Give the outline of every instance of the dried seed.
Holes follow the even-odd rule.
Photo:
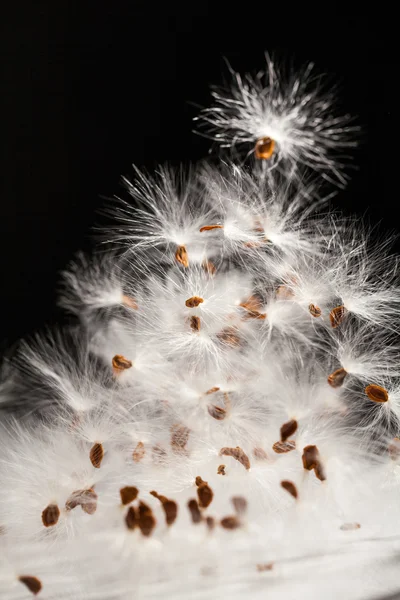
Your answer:
[[[145,453],[145,448],[143,442],[139,441],[134,450],[132,455],[134,462],[139,462],[144,458],[146,451]]]
[[[195,481],[196,486],[200,486],[207,483],[208,482],[203,481],[201,477],[200,476],[196,476]]]
[[[197,502],[195,499],[191,499],[188,503],[188,507],[191,514],[192,521],[195,525],[196,524],[202,521],[202,516]]]
[[[241,340],[237,332],[237,329],[233,327],[227,327],[217,334],[217,338],[223,343],[232,347],[236,347],[240,346]]]
[[[150,494],[154,497],[158,499],[161,503],[167,502],[168,500],[168,498],[166,496],[158,494],[157,492],[153,490],[154,491],[150,491]]]
[[[223,518],[220,522],[221,526],[226,529],[232,530],[236,529],[240,527],[240,522],[237,516],[230,516]]]
[[[204,299],[200,297],[196,296],[193,296],[185,301],[185,305],[189,308],[193,308],[197,307],[202,303],[204,302]]]
[[[220,450],[220,455],[228,456],[232,457],[243,465],[247,470],[250,469],[250,461],[248,457],[242,449],[238,446],[234,448],[225,447]]]
[[[340,528],[341,530],[346,531],[355,530],[360,529],[361,525],[359,523],[353,522],[355,523],[346,523],[341,525]]]
[[[272,156],[274,152],[275,146],[275,142],[271,137],[266,136],[257,140],[254,151],[255,153],[255,158],[261,160],[269,160]]]
[[[240,516],[246,513],[248,504],[246,499],[244,497],[240,496],[236,496],[231,498],[231,500],[235,510],[238,515]]]
[[[138,306],[135,300],[129,296],[125,295],[123,295],[122,298],[122,304],[127,307],[132,309],[137,310],[138,308]]]
[[[282,481],[281,482],[281,487],[286,490],[289,494],[291,494],[293,498],[297,499],[298,495],[297,489],[294,483],[290,481],[286,480]]]
[[[220,390],[220,388],[218,387],[215,387],[211,388],[204,394],[209,395],[216,392]]]
[[[217,474],[222,475],[226,475],[225,469],[225,465],[224,464],[220,464],[222,465],[219,465],[217,470]]]
[[[305,447],[304,446],[302,458],[304,470],[305,469],[309,471],[315,469],[319,462],[319,452],[317,446],[313,445],[309,445]]]
[[[217,420],[221,420],[225,419],[226,415],[226,410],[217,406],[213,405],[208,405],[207,409],[210,416]]]
[[[281,437],[281,441],[284,442],[297,431],[298,425],[297,421],[293,419],[281,425],[280,431]]]
[[[197,491],[198,499],[198,503],[201,508],[207,508],[211,503],[214,495],[212,490],[209,485],[205,482],[204,482],[198,486]]]
[[[211,532],[215,527],[215,520],[213,517],[209,516],[206,517],[206,523],[207,527]]]
[[[321,481],[325,481],[326,479],[326,477],[324,469],[322,463],[321,464],[320,460],[314,469],[314,472],[317,478]]]
[[[126,486],[122,488],[121,487],[120,492],[121,502],[124,506],[129,504],[134,501],[137,497],[139,492],[138,488],[137,488],[133,486]]]
[[[42,584],[40,580],[36,577],[27,575],[23,575],[18,577],[18,580],[25,585],[28,589],[33,595],[37,595],[41,590],[42,588]]]
[[[156,524],[156,519],[155,519],[151,509],[149,506],[142,502],[140,502],[139,505],[137,519],[137,523],[141,531],[142,535],[146,536],[146,537],[150,536]]]
[[[82,510],[87,514],[91,515],[95,513],[97,509],[97,499],[98,497],[95,491],[92,488],[84,490],[78,490],[72,493],[66,502],[65,506],[67,510],[72,510],[78,506],[81,506]]]
[[[241,307],[245,309],[245,310],[259,312],[263,305],[261,298],[255,295],[252,295],[244,302],[239,305]]]
[[[316,318],[320,317],[322,313],[322,310],[317,306],[313,304],[310,304],[309,307],[309,311],[312,316]]]
[[[175,257],[176,261],[186,268],[189,266],[189,260],[187,251],[185,246],[183,245],[179,245],[175,253]]]
[[[89,457],[92,464],[94,468],[100,468],[102,461],[104,457],[104,449],[102,444],[100,443],[95,443],[92,448],[91,448]]]
[[[53,526],[57,524],[60,516],[60,511],[57,505],[53,504],[50,504],[43,510],[42,515],[42,522],[45,527],[49,527]]]
[[[196,316],[191,316],[189,321],[191,329],[196,332],[199,332],[201,328],[201,322],[200,317]]]
[[[162,503],[162,505],[165,515],[166,519],[166,523],[168,526],[172,525],[175,521],[177,517],[178,510],[178,506],[176,502],[172,500],[166,500],[166,501]]]
[[[346,312],[344,305],[342,305],[335,307],[330,313],[330,320],[332,328],[337,328],[342,322],[345,316]]]
[[[219,224],[215,224],[213,225],[205,226],[201,227],[199,231],[202,232],[204,232],[217,229],[223,229],[224,227],[224,226]]]
[[[377,403],[383,403],[389,401],[389,395],[387,390],[379,385],[372,384],[365,387],[365,392],[369,399]]]
[[[206,260],[202,262],[202,268],[211,276],[215,275],[217,269],[213,262]]]
[[[295,440],[288,440],[284,442],[280,441],[275,443],[272,447],[274,451],[275,452],[279,454],[284,453],[290,452],[296,448],[296,444]]]
[[[388,447],[388,452],[390,457],[393,461],[397,461],[400,457],[400,438],[396,437],[391,441],[391,442]]]
[[[247,319],[252,319],[265,320],[267,316],[266,313],[261,313],[257,311],[253,310],[247,310],[244,318]]]
[[[136,509],[132,506],[130,506],[126,514],[125,518],[125,522],[128,529],[131,530],[135,529],[137,522]]]
[[[340,368],[335,371],[328,376],[327,380],[329,385],[334,388],[337,388],[342,386],[347,375],[347,371],[343,368]]]
[[[267,454],[264,449],[263,449],[260,447],[255,447],[253,450],[253,454],[256,459],[261,460],[267,460],[268,458]]]
[[[122,355],[115,355],[112,360],[112,365],[114,374],[118,374],[123,371],[132,367],[133,365],[132,361],[131,361],[127,359]]]
[[[188,441],[190,433],[190,429],[182,424],[177,424],[171,427],[171,444],[172,448],[175,453],[186,453],[186,445]]]
[[[271,561],[270,563],[258,564],[257,565],[257,569],[259,572],[263,572],[272,570],[273,568],[273,564]]]

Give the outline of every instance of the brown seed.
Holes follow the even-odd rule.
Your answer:
[[[202,485],[208,483],[203,480],[202,479],[200,476],[196,476],[195,481],[196,486],[198,486],[198,487]]]
[[[246,499],[244,497],[240,496],[236,496],[231,498],[231,500],[235,510],[238,515],[240,516],[246,513],[248,504]]]
[[[215,224],[213,225],[205,226],[201,227],[199,231],[202,232],[204,232],[217,229],[223,229],[224,227],[224,226],[219,224]]]
[[[233,327],[227,327],[217,334],[217,338],[223,343],[227,345],[232,347],[236,347],[240,346],[241,340],[237,332],[237,329]]]
[[[342,305],[335,307],[330,313],[330,320],[332,328],[337,328],[342,322],[345,316],[346,312],[344,305]]]
[[[158,499],[161,503],[167,502],[168,500],[168,498],[166,496],[158,494],[156,491],[150,491],[150,494],[154,497]]]
[[[302,458],[303,464],[304,469],[310,471],[316,468],[319,462],[319,452],[317,446],[313,445],[309,445],[305,447],[304,446]]]
[[[226,529],[232,530],[236,529],[240,527],[240,522],[237,516],[230,516],[223,518],[220,522],[221,526]]]
[[[275,443],[272,447],[274,451],[275,452],[279,454],[284,453],[290,452],[296,448],[296,444],[295,440],[288,440],[284,442],[280,441]]]
[[[250,469],[250,461],[248,457],[242,449],[238,446],[234,448],[225,447],[220,450],[220,455],[228,456],[232,457],[243,465],[247,470]]]
[[[292,419],[282,425],[280,431],[281,437],[281,441],[284,442],[296,432],[298,427],[298,424],[296,420]]]
[[[365,392],[369,399],[377,403],[383,403],[389,401],[389,395],[387,390],[379,385],[372,384],[365,387]]]
[[[137,497],[139,492],[138,488],[137,488],[133,486],[126,486],[122,488],[121,487],[120,492],[121,502],[124,506],[129,504],[134,501]]]
[[[182,424],[177,424],[171,427],[171,447],[175,453],[186,453],[186,445],[188,441],[190,433],[190,429]]]
[[[291,494],[293,498],[297,499],[298,495],[297,489],[294,483],[290,481],[286,480],[282,481],[281,482],[281,487],[286,490],[289,494]]]
[[[37,595],[41,590],[42,588],[42,584],[40,580],[36,577],[27,575],[23,575],[18,577],[18,580],[25,585],[28,589],[33,595]]]
[[[388,452],[391,459],[391,460],[396,461],[400,458],[400,438],[396,437],[391,441],[391,442],[388,447]]]
[[[211,276],[215,275],[217,269],[213,262],[206,260],[202,262],[202,268]]]
[[[217,470],[217,474],[222,475],[226,475],[225,469],[225,465],[224,464],[220,464],[222,465],[219,465]]]
[[[263,448],[259,447],[255,447],[253,450],[253,454],[256,459],[261,460],[267,460],[268,458],[267,454]]]
[[[265,320],[267,316],[266,313],[261,313],[257,311],[249,310],[246,311],[245,319],[250,319]]]
[[[51,504],[46,507],[42,513],[42,522],[45,527],[51,527],[57,524],[60,516],[60,511],[57,505]]]
[[[321,481],[325,481],[326,479],[326,477],[324,469],[322,463],[321,464],[320,460],[314,469],[314,472],[317,478]]]
[[[207,508],[211,503],[214,495],[212,490],[206,482],[203,482],[202,484],[198,486],[197,491],[198,499],[198,503],[201,508]]]
[[[215,527],[215,520],[213,517],[209,516],[206,517],[206,523],[207,527],[211,532]]]
[[[341,530],[345,531],[356,530],[360,528],[361,526],[360,524],[355,522],[356,523],[346,523],[341,525],[340,528]]]
[[[194,308],[198,306],[202,303],[204,302],[203,298],[197,296],[193,296],[185,301],[185,305],[189,308]]]
[[[322,310],[317,306],[313,304],[310,304],[309,307],[309,311],[312,316],[316,318],[320,317],[322,313]]]
[[[257,140],[254,151],[255,153],[255,158],[261,160],[269,160],[272,156],[274,152],[275,145],[275,141],[267,136]]]
[[[261,298],[255,295],[252,295],[244,302],[240,304],[240,307],[250,311],[254,311],[259,312],[263,305]]]
[[[188,507],[191,514],[192,521],[195,525],[196,524],[202,521],[202,516],[197,502],[195,499],[191,499],[188,503]]]
[[[208,405],[207,409],[210,416],[217,420],[221,420],[225,419],[226,415],[226,410],[217,406],[213,405]]]
[[[185,246],[183,245],[179,245],[175,253],[175,257],[176,261],[186,268],[189,266],[189,260],[187,251]]]
[[[156,524],[156,519],[155,519],[151,509],[149,506],[142,502],[140,502],[139,505],[137,519],[137,523],[141,531],[142,535],[146,536],[146,537],[150,536]]]
[[[91,448],[89,457],[92,464],[95,468],[100,468],[102,461],[104,457],[104,449],[102,444],[100,443],[95,443],[92,448]]]
[[[82,510],[87,514],[91,515],[95,513],[97,509],[97,499],[98,497],[95,491],[92,488],[84,490],[78,490],[72,493],[70,497],[67,500],[65,506],[67,510],[72,510],[78,506],[81,506]]]
[[[133,365],[132,361],[131,361],[127,359],[122,355],[115,355],[112,360],[112,365],[114,374],[118,374],[125,370],[126,370],[132,367]]]
[[[134,450],[132,455],[134,462],[139,462],[144,458],[145,454],[145,448],[143,442],[139,441]]]
[[[166,501],[162,503],[162,505],[165,515],[166,519],[166,523],[168,526],[172,525],[175,521],[177,517],[178,511],[178,506],[176,502],[172,500],[166,500]]]
[[[201,322],[200,317],[196,316],[191,316],[189,321],[191,329],[196,332],[199,332],[201,328]]]
[[[127,512],[125,517],[125,521],[126,525],[129,530],[134,530],[137,524],[137,517],[135,508],[132,506],[130,506]]]
[[[340,368],[335,371],[328,376],[327,380],[329,385],[334,388],[337,388],[342,386],[347,375],[347,371],[343,368]]]
[[[220,390],[220,388],[218,387],[213,387],[211,388],[204,394],[209,395],[216,392]]]
[[[270,563],[258,564],[257,565],[257,569],[259,572],[263,572],[272,570],[273,568],[273,564],[271,561]]]
[[[129,296],[125,295],[123,295],[122,298],[122,304],[127,307],[132,309],[137,310],[138,308],[138,306],[135,300]]]

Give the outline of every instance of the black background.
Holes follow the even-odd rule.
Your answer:
[[[271,2],[126,2],[60,2],[32,6],[17,4],[1,17],[1,147],[1,238],[0,271],[2,310],[0,336],[3,350],[25,335],[59,318],[55,304],[58,274],[79,248],[90,249],[92,230],[105,197],[121,194],[120,174],[129,174],[131,163],[151,168],[160,162],[196,161],[207,154],[210,142],[192,133],[192,118],[198,113],[195,104],[206,106],[209,102],[209,83],[221,83],[226,70],[224,56],[237,71],[261,69],[265,49],[299,66],[308,61],[315,61],[318,71],[327,72],[341,84],[341,102],[346,112],[357,114],[364,130],[364,141],[354,157],[359,168],[346,191],[335,197],[335,204],[347,213],[367,214],[372,224],[381,221],[382,230],[396,230],[397,188],[399,146],[396,48],[397,44],[396,17],[388,12],[335,8],[335,3],[323,3],[316,9],[304,3],[293,9],[289,3]]]

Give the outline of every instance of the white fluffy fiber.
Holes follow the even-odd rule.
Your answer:
[[[44,600],[217,599],[378,599],[399,591],[400,521],[400,373],[398,346],[400,300],[397,257],[390,255],[388,241],[378,240],[357,222],[331,214],[322,199],[324,192],[300,170],[305,164],[338,179],[339,167],[328,151],[349,145],[347,123],[330,116],[331,97],[318,97],[318,85],[305,70],[285,88],[269,60],[269,85],[261,89],[258,79],[236,77],[231,97],[216,96],[218,107],[204,113],[224,143],[249,142],[249,153],[260,135],[276,136],[275,157],[252,168],[224,163],[218,168],[202,166],[185,176],[162,167],[153,178],[137,170],[127,186],[134,203],[118,202],[116,224],[109,238],[116,244],[111,255],[79,256],[63,277],[62,306],[79,317],[81,325],[37,337],[10,358],[3,389],[0,445],[0,597],[5,600],[24,600],[36,595]]]

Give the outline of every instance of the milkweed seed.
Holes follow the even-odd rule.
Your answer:
[[[120,493],[121,501],[122,505],[127,505],[134,501],[137,497],[139,492],[138,488],[137,488],[133,486],[126,486],[120,489]]]
[[[281,482],[281,487],[287,491],[293,498],[297,499],[298,495],[297,489],[294,483],[290,481],[286,480],[282,481]]]
[[[187,251],[185,246],[183,245],[179,245],[175,253],[175,257],[176,261],[186,268],[189,266],[189,260]]]
[[[89,457],[92,464],[94,468],[100,468],[102,461],[104,457],[104,449],[102,444],[100,443],[95,443],[92,448],[91,448]]]
[[[221,526],[226,529],[231,530],[233,530],[239,528],[241,523],[237,516],[227,516],[220,521]]]
[[[313,304],[310,304],[309,307],[309,311],[312,316],[316,318],[320,317],[322,313],[322,310],[317,306]]]
[[[335,371],[328,376],[327,380],[329,385],[334,388],[337,388],[342,386],[347,375],[347,371],[343,368],[340,368]]]
[[[271,137],[266,136],[257,140],[254,151],[255,153],[255,158],[259,160],[269,160],[272,156],[274,152],[275,146],[275,142]]]
[[[281,437],[281,441],[284,442],[296,432],[298,427],[298,424],[296,420],[292,419],[282,425],[280,431]]]
[[[27,575],[23,575],[18,577],[19,581],[24,584],[27,588],[33,595],[37,595],[41,590],[42,588],[42,584],[40,580],[36,577]]]
[[[337,328],[342,322],[345,316],[346,312],[344,305],[342,305],[335,307],[330,313],[330,320],[332,328]]]
[[[222,465],[219,465],[217,470],[217,474],[222,475],[226,475],[225,469],[225,465],[224,464],[220,464]]]
[[[185,301],[185,305],[189,308],[194,308],[198,306],[205,301],[204,300],[202,297],[194,296]]]
[[[51,527],[57,524],[60,516],[60,511],[57,505],[51,504],[46,507],[42,513],[42,522],[45,527]]]
[[[217,224],[212,224],[214,225],[205,226],[201,227],[199,231],[202,232],[210,231],[212,230],[219,229],[223,229],[224,227],[223,225]]]
[[[290,452],[296,448],[296,444],[295,440],[288,440],[284,442],[280,441],[275,443],[272,447],[274,451],[275,452],[279,454],[284,453]]]
[[[365,387],[365,392],[369,399],[377,403],[383,403],[389,401],[389,395],[387,390],[379,385],[372,384]]]
[[[225,456],[230,456],[242,464],[247,470],[250,469],[250,461],[248,457],[242,449],[238,446],[234,448],[225,447],[220,450],[220,456],[224,455]]]

